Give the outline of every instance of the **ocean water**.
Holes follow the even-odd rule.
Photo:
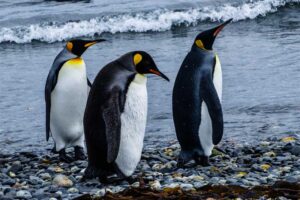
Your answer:
[[[148,119],[145,141],[146,145],[169,142],[176,139],[171,112],[171,96],[175,77],[183,59],[189,51],[195,36],[200,32],[233,17],[233,22],[222,31],[213,46],[220,58],[223,70],[223,105],[225,125],[224,138],[239,143],[255,143],[267,137],[276,136],[280,137],[287,134],[300,135],[300,6],[300,0],[237,0],[233,1],[185,0],[146,0],[141,2],[136,0],[95,1],[87,0],[82,1],[46,0],[18,0],[14,1],[0,0],[0,152],[6,152],[26,150],[43,151],[52,146],[52,141],[47,143],[45,139],[45,120],[44,87],[47,75],[55,57],[69,38],[106,38],[108,42],[98,44],[90,48],[83,56],[86,62],[89,78],[92,80],[104,65],[129,51],[144,50],[151,54],[159,67],[172,81],[168,82],[149,74],[148,85],[149,106]]]

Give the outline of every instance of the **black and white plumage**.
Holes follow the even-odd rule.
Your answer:
[[[47,78],[45,89],[46,115],[46,139],[48,142],[50,135],[51,135],[55,143],[55,150],[59,152],[62,160],[70,162],[71,160],[65,153],[65,149],[69,147],[75,147],[75,157],[78,159],[84,159],[83,149],[84,145],[83,122],[83,115],[88,95],[90,82],[87,78],[86,71],[86,67],[84,61],[81,57],[82,53],[90,46],[100,41],[73,40],[68,42],[66,46],[58,55],[55,59]]]
[[[176,133],[179,142],[181,146],[181,152],[178,161],[178,165],[181,166],[193,158],[197,164],[208,165],[208,158],[211,154],[213,147],[221,141],[223,134],[223,116],[221,103],[222,95],[222,74],[221,65],[218,56],[212,50],[213,43],[216,37],[226,24],[227,24],[232,20],[229,20],[215,28],[203,32],[198,35],[195,40],[191,50],[185,58],[177,75],[173,91],[173,116]]]
[[[84,124],[86,143],[88,155],[88,166],[85,172],[85,178],[99,177],[101,181],[105,181],[109,175],[116,174],[122,179],[131,176],[140,160],[142,151],[147,115],[147,90],[146,85],[147,79],[144,74],[151,73],[158,75],[168,80],[166,76],[159,71],[150,55],[142,51],[134,51],[126,54],[103,67],[96,77],[92,86],[89,96],[84,117]]]

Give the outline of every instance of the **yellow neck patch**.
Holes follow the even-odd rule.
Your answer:
[[[66,62],[67,65],[68,63],[68,67],[70,65],[71,66],[78,67],[82,65],[83,63],[84,65],[84,62],[82,58],[78,57],[77,58],[71,59]]]
[[[132,81],[138,84],[141,84],[146,83],[147,79],[147,77],[142,74],[137,73],[135,76],[134,80]]]
[[[134,64],[136,65],[141,62],[142,58],[142,55],[137,53],[137,54],[134,55]]]
[[[200,40],[196,40],[195,43],[199,48],[206,50],[202,41]]]

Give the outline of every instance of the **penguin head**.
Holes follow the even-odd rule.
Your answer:
[[[214,28],[204,31],[197,35],[197,36],[194,42],[193,46],[195,46],[201,49],[208,50],[212,50],[212,48],[214,41],[217,36],[221,31],[224,27],[232,21],[232,18],[230,19],[218,26]]]
[[[159,76],[163,78],[168,81],[169,81],[169,78],[161,72],[160,72],[151,56],[147,53],[143,51],[137,51],[133,53],[133,61],[135,68],[136,72],[140,74],[154,74]]]
[[[102,42],[107,40],[102,39],[94,40],[88,40],[74,39],[76,40],[71,40],[67,42],[66,47],[67,50],[73,54],[79,57],[84,53],[87,48],[97,43]]]

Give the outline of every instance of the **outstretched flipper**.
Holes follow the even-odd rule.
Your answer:
[[[120,99],[120,92],[118,88],[113,88],[111,92],[111,95],[105,106],[103,110],[103,118],[105,123],[105,127],[107,146],[107,162],[110,163],[114,162],[117,157],[119,149],[120,141],[121,122],[120,113],[120,107],[119,103]]]
[[[203,92],[203,99],[205,102],[207,106],[209,114],[211,118],[212,126],[212,140],[214,145],[216,145],[221,141],[223,134],[223,118],[222,107],[216,90],[213,83],[212,78],[206,78],[202,80],[205,81],[202,88]]]

